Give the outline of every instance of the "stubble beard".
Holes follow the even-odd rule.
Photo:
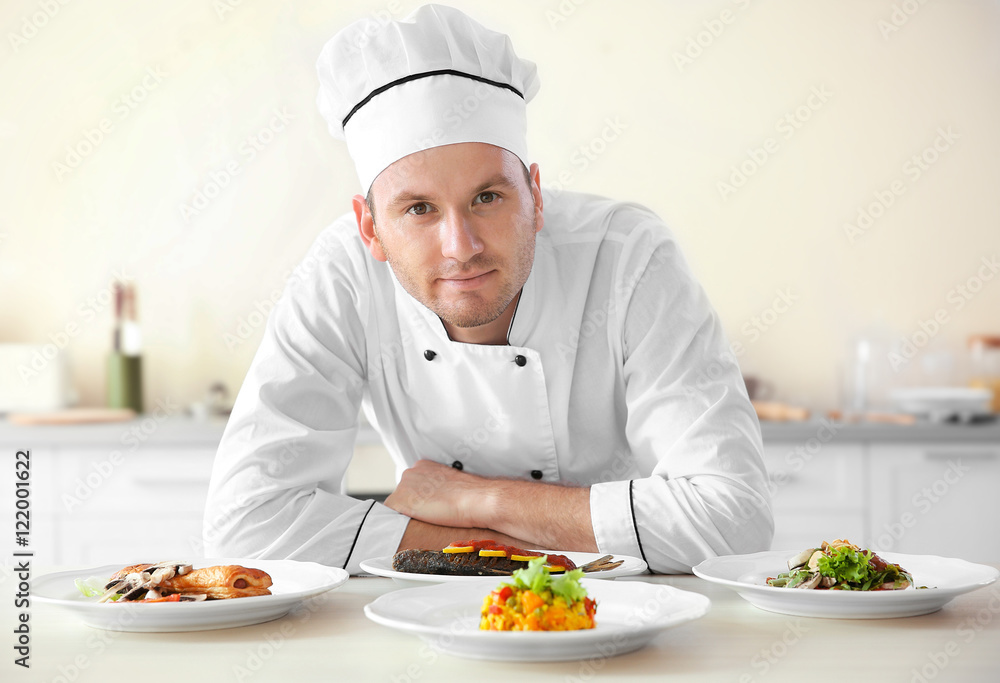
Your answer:
[[[398,281],[411,296],[425,306],[447,324],[460,328],[473,328],[491,323],[501,316],[520,291],[532,268],[534,255],[537,219],[533,216],[525,222],[530,223],[530,231],[515,254],[509,275],[494,298],[487,300],[477,291],[460,294],[456,297],[443,298],[423,289],[414,274],[403,268],[382,243],[387,261]],[[442,277],[453,277],[464,273],[489,271],[504,265],[502,260],[495,257],[478,254],[458,269],[443,269],[422,280],[431,283]]]

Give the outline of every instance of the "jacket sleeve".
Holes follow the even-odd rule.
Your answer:
[[[627,411],[626,434],[634,460],[653,464],[649,476],[594,485],[591,490],[591,511],[600,552],[642,556],[654,572],[681,574],[710,556],[768,550],[774,532],[759,423],[745,388],[735,356],[729,347],[719,320],[700,285],[695,280],[665,227],[649,214],[654,229],[641,231],[623,248],[615,293],[622,316],[619,326],[623,355]]]
[[[356,500],[341,493],[344,475],[352,456],[365,380],[365,346],[362,322],[368,303],[353,283],[359,281],[340,239],[329,230],[323,234],[291,278],[282,297],[271,312],[262,341],[240,391],[216,455],[207,501],[203,532],[206,556],[307,560],[358,572],[361,559],[394,554],[409,519],[373,500]]]

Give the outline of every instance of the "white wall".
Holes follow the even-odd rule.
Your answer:
[[[837,1],[520,1],[454,3],[488,25],[509,33],[519,54],[538,63],[543,89],[529,108],[530,147],[550,183],[646,203],[672,224],[734,340],[744,344],[743,368],[771,379],[779,396],[825,410],[838,402],[837,365],[852,334],[879,321],[890,339],[912,335],[941,308],[948,320],[921,355],[892,380],[913,383],[933,347],[962,356],[967,334],[1000,330],[1000,278],[975,281],[983,260],[1000,256],[1000,5],[996,2]],[[103,402],[103,357],[109,346],[111,313],[97,302],[120,271],[136,281],[146,346],[147,400],[196,401],[215,378],[237,389],[261,336],[257,312],[280,287],[319,229],[347,209],[357,183],[343,145],[330,138],[315,108],[315,59],[323,43],[344,24],[363,15],[403,17],[415,2],[194,1],[159,3],[19,0],[0,4],[0,342],[47,342],[70,330],[66,351],[83,404]],[[864,233],[852,238],[843,227],[892,184],[904,191]],[[229,163],[240,171],[197,216],[181,214]],[[770,149],[765,162],[733,193],[719,190],[734,165],[752,165],[750,150]],[[953,288],[971,278],[982,288],[960,307]],[[933,161],[918,177],[904,165],[929,148]],[[788,310],[772,318],[769,309],[780,291],[795,298]],[[88,136],[94,141],[74,169],[66,146],[87,150]],[[762,334],[751,333],[755,315],[773,322]],[[252,158],[245,147],[255,137],[268,142]],[[593,161],[581,156],[579,147],[594,147]],[[797,129],[778,122],[797,113]]]

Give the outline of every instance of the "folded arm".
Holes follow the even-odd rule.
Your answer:
[[[419,545],[425,536],[442,539],[451,533],[444,545],[458,539],[455,534],[468,539],[473,529],[476,535],[515,545],[560,550],[589,552],[597,549],[590,517],[589,489],[515,480],[486,478],[459,471],[449,466],[427,460],[421,460],[404,472],[399,485],[386,501],[387,506],[419,521],[411,523],[400,547],[438,547],[434,545]],[[448,530],[445,536],[436,536],[441,527]]]

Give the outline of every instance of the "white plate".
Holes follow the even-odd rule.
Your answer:
[[[769,551],[752,554],[711,558],[694,567],[693,572],[703,579],[732,588],[753,605],[763,610],[798,616],[834,618],[872,619],[914,616],[937,611],[957,596],[993,583],[1000,575],[999,569],[958,559],[919,555],[877,552],[887,562],[899,564],[913,576],[915,585],[928,588],[868,592],[791,589],[768,586],[765,580],[787,570],[787,560],[799,551]]]
[[[633,651],[645,645],[666,628],[701,617],[709,610],[710,602],[706,596],[668,586],[636,581],[602,581],[585,579],[581,583],[598,603],[595,629],[560,632],[499,632],[478,630],[483,599],[503,581],[503,577],[467,577],[473,580],[460,584],[439,584],[399,590],[383,595],[365,607],[365,615],[377,623],[417,635],[438,651],[466,658],[511,661],[562,661],[613,656]]]
[[[359,564],[363,571],[379,576],[391,578],[401,585],[414,586],[430,583],[458,583],[478,580],[485,577],[473,576],[454,576],[400,572],[392,568],[392,556],[367,559]],[[587,578],[608,579],[639,574],[647,571],[647,564],[640,558],[622,555],[614,555],[613,560],[623,560],[623,564],[614,569],[599,572],[587,573]],[[599,553],[589,553],[554,551],[548,551],[566,556],[578,566],[602,557]],[[487,577],[495,580],[504,578],[500,577]]]
[[[38,602],[51,604],[69,611],[87,626],[116,631],[147,632],[175,632],[220,629],[266,622],[283,616],[305,600],[337,587],[347,581],[348,573],[344,570],[314,563],[283,560],[224,559],[202,559],[192,563],[195,568],[219,565],[240,565],[265,571],[272,577],[271,595],[191,603],[96,603],[96,599],[83,596],[74,585],[75,579],[94,576],[109,577],[127,564],[118,564],[42,575],[33,581],[32,596]]]

